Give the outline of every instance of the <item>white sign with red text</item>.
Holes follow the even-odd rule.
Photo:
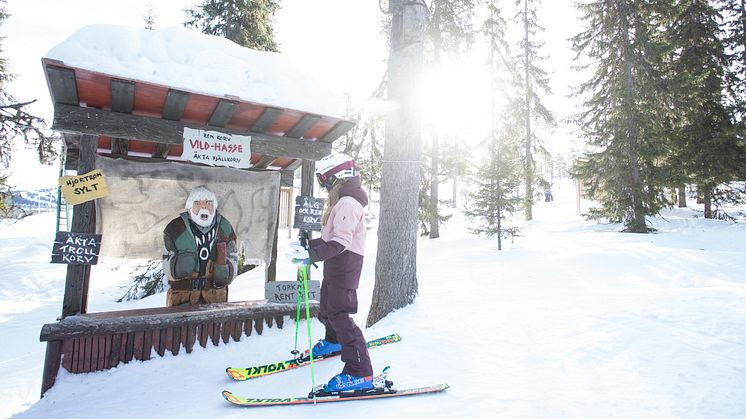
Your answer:
[[[215,166],[223,166],[239,168],[248,168],[252,166],[250,160],[251,156],[250,146],[251,137],[249,136],[227,134],[215,131],[209,131],[187,128],[185,126],[183,136],[183,148],[182,159],[194,162]]]

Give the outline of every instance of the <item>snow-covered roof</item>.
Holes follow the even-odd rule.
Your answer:
[[[307,77],[293,61],[279,53],[260,51],[242,47],[227,39],[180,27],[172,27],[156,31],[131,27],[101,24],[84,27],[50,50],[45,58],[62,61],[68,66],[104,73],[123,78],[158,84],[217,97],[236,96],[241,100],[329,116],[342,116],[343,107],[341,99],[330,91]]]

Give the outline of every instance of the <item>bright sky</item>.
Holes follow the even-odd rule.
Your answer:
[[[353,107],[361,106],[379,83],[385,70],[385,60],[388,54],[385,37],[381,34],[381,14],[376,1],[344,0],[282,0],[282,6],[275,19],[276,36],[282,53],[301,65],[308,75],[340,95],[350,94]],[[0,29],[0,35],[5,37],[3,54],[10,62],[10,71],[17,76],[9,90],[20,100],[38,99],[30,110],[51,123],[52,107],[40,60],[53,47],[84,26],[92,24],[112,24],[143,27],[148,0],[115,1],[110,0],[7,0],[7,9],[11,16]],[[544,36],[551,61],[544,67],[555,76],[555,97],[547,102],[560,120],[573,110],[565,96],[570,91],[566,86],[575,73],[569,68],[571,54],[566,39],[579,28],[573,24],[572,0],[544,0],[540,18],[547,30]],[[479,67],[484,59],[476,52],[463,62],[447,67],[444,76],[435,76],[435,86],[441,86],[440,100],[447,102],[459,120],[473,115],[472,108],[483,102],[486,89],[482,88]],[[11,184],[24,188],[50,187],[56,184],[59,167],[38,167],[33,150],[14,150],[11,168]],[[185,19],[184,9],[197,5],[200,0],[152,0],[158,29],[182,24]],[[563,128],[543,139],[548,143],[569,144],[567,129]],[[446,107],[436,103],[430,111],[437,121]],[[471,123],[475,138],[484,123]]]

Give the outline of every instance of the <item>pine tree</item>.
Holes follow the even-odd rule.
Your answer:
[[[12,141],[21,137],[26,145],[32,145],[36,148],[39,161],[44,164],[52,164],[58,155],[59,137],[49,133],[46,128],[46,124],[44,120],[29,113],[26,108],[36,100],[22,102],[17,99],[7,91],[8,84],[14,79],[8,69],[8,61],[1,56],[3,51],[1,41],[5,38],[0,38],[0,168],[7,168],[11,159]],[[6,183],[7,177],[0,175],[0,195],[5,196],[4,203],[0,204],[0,208],[7,208],[8,204],[7,199],[10,195]],[[0,26],[9,16],[5,7],[6,1],[0,0]]]
[[[145,29],[151,30],[155,30],[155,22],[157,17],[158,17],[155,13],[152,1],[149,1],[146,6],[146,12],[143,17],[145,22]]]
[[[521,199],[517,193],[520,182],[518,143],[522,126],[519,123],[521,114],[517,96],[511,91],[518,77],[516,67],[510,55],[509,47],[505,39],[506,23],[501,14],[501,10],[493,1],[487,4],[488,17],[483,30],[488,38],[489,52],[491,108],[491,129],[486,144],[485,157],[477,170],[474,181],[476,189],[471,195],[472,201],[469,209],[465,212],[469,217],[481,219],[481,225],[471,231],[475,233],[498,237],[498,249],[502,249],[503,236],[516,234],[517,229],[504,227],[503,223],[507,215],[514,212],[520,204]],[[499,96],[508,99],[499,113],[501,119],[497,120],[496,98]],[[505,74],[508,78],[500,78],[499,74]]]
[[[524,164],[524,185],[525,189],[524,202],[524,212],[526,220],[531,220],[533,216],[532,210],[534,201],[534,186],[537,181],[536,177],[534,157],[537,151],[542,148],[535,137],[535,129],[537,124],[542,124],[548,127],[554,127],[556,123],[551,111],[543,105],[540,94],[550,95],[551,91],[547,74],[539,65],[546,58],[539,54],[545,43],[537,41],[538,33],[545,29],[538,24],[536,10],[541,4],[541,0],[516,0],[517,5],[523,4],[522,10],[518,13],[518,17],[523,27],[524,36],[521,42],[523,69],[523,81],[524,93],[521,105],[524,114],[523,121],[525,127],[524,136],[523,158]]]
[[[663,192],[665,181],[656,165],[664,152],[667,114],[670,108],[666,92],[661,83],[664,78],[662,66],[664,52],[661,39],[662,16],[655,6],[664,8],[666,1],[648,2],[622,0],[611,2],[598,0],[579,5],[586,26],[584,31],[573,37],[573,47],[578,57],[585,56],[594,66],[594,75],[580,86],[577,93],[584,96],[584,110],[578,115],[576,120],[591,149],[585,161],[574,168],[574,175],[580,178],[587,187],[587,193],[601,204],[601,208],[594,209],[591,214],[624,223],[624,231],[641,233],[649,231],[644,216],[657,214],[667,202]]]
[[[430,5],[431,16],[426,33],[430,55],[429,64],[437,70],[441,65],[441,61],[444,55],[457,55],[469,47],[473,41],[472,19],[475,9],[476,0],[433,0]],[[423,183],[420,196],[420,220],[424,231],[428,231],[430,239],[439,238],[439,225],[450,217],[441,216],[439,209],[439,202],[438,191],[441,167],[440,160],[440,133],[436,127],[432,127],[432,132],[429,169],[429,174],[423,177]],[[429,229],[423,223],[429,224]],[[448,104],[449,107],[457,104]],[[426,190],[429,189],[429,198]]]
[[[674,129],[673,145],[670,160],[678,173],[683,176],[686,182],[696,184],[705,204],[705,218],[712,218],[713,194],[718,185],[736,179],[739,171],[745,162],[743,149],[739,147],[733,116],[726,105],[724,88],[728,63],[719,22],[719,12],[705,0],[686,0],[679,2],[672,17],[672,25],[666,33],[670,43],[669,47],[673,55],[670,77],[678,123]]]
[[[729,65],[725,68],[726,74],[726,83],[730,97],[730,105],[734,108],[741,130],[746,119],[746,0],[716,0],[717,7],[722,16],[723,39],[725,44]]]
[[[192,9],[187,10],[189,20],[183,24],[187,27],[196,28],[206,34],[222,36],[244,47],[266,51],[278,51],[278,46],[274,39],[272,20],[274,14],[279,8],[279,2],[275,0],[204,0],[202,4]]]

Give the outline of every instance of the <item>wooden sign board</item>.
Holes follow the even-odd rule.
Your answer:
[[[182,159],[198,163],[201,163],[213,166],[222,166],[238,168],[247,168],[251,167],[251,148],[250,150],[251,137],[238,135],[227,134],[216,131],[210,131],[193,129],[185,127],[183,133],[183,148]]]
[[[95,265],[98,261],[98,254],[100,253],[102,234],[75,233],[71,232],[59,231],[56,235],[52,253],[51,263],[61,263],[75,265]]]
[[[321,221],[323,213],[325,199],[321,198],[316,198],[308,196],[297,196],[295,204],[295,214],[293,228],[302,230],[313,231],[321,231]]]
[[[103,173],[100,169],[97,169],[82,175],[68,176],[64,176],[58,179],[64,198],[67,204],[75,205],[94,200],[108,195],[108,190]]]
[[[297,281],[270,281],[265,284],[265,297],[269,302],[278,303],[297,303],[298,294],[297,294],[301,284]],[[313,300],[320,301],[320,281],[310,280],[308,283],[308,296],[309,300]],[[301,301],[303,301],[304,296],[301,294]]]

